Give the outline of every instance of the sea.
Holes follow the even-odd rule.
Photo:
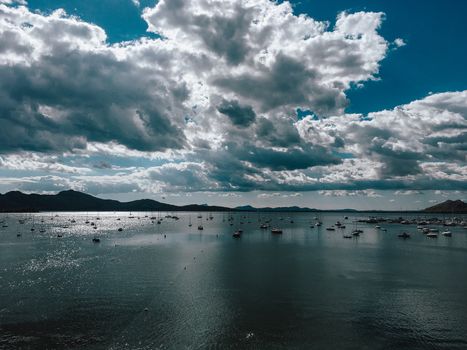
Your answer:
[[[109,212],[0,214],[0,349],[372,349],[467,349],[467,229],[461,226],[449,227],[451,238],[440,234],[446,227],[430,226],[440,230],[439,238],[429,238],[414,225],[391,223],[370,224],[356,222],[370,216],[423,218],[424,214],[323,212],[315,213],[212,213],[183,213]],[[363,230],[359,237],[343,238],[357,228]],[[338,221],[345,225],[345,229],[325,230]],[[403,230],[411,235],[407,240],[397,237]],[[271,227],[282,228],[282,234],[271,234]],[[231,236],[238,229],[244,230],[239,239]],[[269,222],[270,228],[260,229],[262,222]],[[314,225],[322,220],[323,226]]]

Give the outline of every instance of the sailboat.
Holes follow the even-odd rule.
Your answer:
[[[358,228],[358,221],[355,221],[355,228],[352,232],[353,237],[354,236],[359,236],[362,232],[363,234],[363,230],[359,229]]]
[[[190,214],[189,216],[189,222],[188,227],[192,227],[191,216]]]
[[[199,219],[198,230],[203,230],[204,228],[202,224],[202,216],[200,214],[198,217]],[[201,218],[199,217],[201,216]]]

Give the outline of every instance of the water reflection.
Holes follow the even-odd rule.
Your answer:
[[[194,214],[182,213],[179,220],[164,218],[159,225],[149,218],[155,213],[122,213],[55,214],[29,215],[22,225],[18,215],[8,215],[8,227],[0,230],[0,343],[2,348],[148,348],[308,348],[310,344],[317,348],[465,348],[467,344],[467,314],[465,268],[467,246],[466,231],[460,227],[451,228],[453,236],[429,240],[414,227],[391,224],[385,233],[371,225],[360,225],[365,232],[358,238],[344,239],[343,235],[352,231],[357,215],[344,221],[342,213],[321,214],[322,227],[315,227],[314,214],[262,214],[261,218],[270,217],[271,225],[283,228],[283,235],[272,235],[269,230],[260,229],[259,215],[235,215],[234,225],[230,226],[225,214],[215,213],[212,220],[202,219],[204,230],[198,231]],[[346,230],[326,231],[338,220],[346,224]],[[408,240],[397,239],[400,230],[410,230],[412,237]],[[245,230],[240,239],[231,238],[236,228]],[[92,237],[100,237],[100,243],[92,243]],[[190,214],[193,226],[188,228]]]

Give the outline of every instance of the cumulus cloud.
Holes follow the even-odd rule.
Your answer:
[[[406,44],[404,40],[400,38],[396,38],[394,41],[394,45],[397,47],[401,47],[406,46]]]
[[[304,139],[319,139],[330,147],[338,140],[344,140],[342,151],[351,154],[355,158],[371,160],[375,163],[373,167],[376,179],[409,182],[414,186],[418,183],[425,188],[429,180],[444,180],[445,185],[456,183],[460,186],[465,186],[466,172],[465,173],[467,138],[467,91],[431,95],[427,97],[393,109],[371,113],[366,116],[358,115],[348,115],[344,117],[332,117],[325,120],[317,120],[307,117],[298,122],[300,133]]]
[[[103,142],[115,141],[135,150],[152,151],[184,147],[184,136],[177,119],[172,117],[183,110],[184,88],[183,83],[173,81],[169,75],[163,76],[157,70],[145,68],[130,60],[118,58],[118,48],[109,47],[106,43],[106,34],[101,28],[66,15],[64,11],[58,10],[47,16],[30,12],[26,7],[8,7],[0,4],[0,119],[2,123],[0,150],[9,152],[18,150],[41,151],[66,151],[85,148],[88,141]]]
[[[372,190],[358,190],[354,191],[338,190],[321,190],[323,191],[318,191],[319,194],[324,196],[331,197],[346,197],[363,196],[373,198],[383,197],[379,194],[376,191]]]
[[[34,153],[22,152],[23,153],[0,156],[0,168],[4,169],[26,171],[42,171],[56,173],[85,174],[90,172],[89,168],[84,167],[72,166],[61,163],[57,156],[40,156]]]
[[[398,190],[394,192],[395,195],[402,196],[419,195],[423,194],[423,192],[422,191],[414,190]]]
[[[276,191],[325,190],[366,191],[372,189],[465,188],[467,91],[436,94],[393,109],[362,115],[344,113],[348,103],[346,92],[355,85],[378,79],[379,67],[390,45],[403,46],[406,42],[397,38],[391,45],[378,33],[385,14],[372,12],[339,13],[334,27],[303,14],[295,14],[290,3],[265,0],[160,0],[154,7],[144,9],[142,16],[151,31],[160,35],[159,39],[143,39],[110,45],[103,29],[58,10],[47,15],[30,11],[21,1],[0,1],[0,166],[4,169],[54,173],[45,180],[96,193],[134,191],[158,193],[176,191],[240,191],[261,190]],[[115,158],[130,158],[145,165],[123,167]],[[297,118],[296,109],[310,111],[310,116]],[[39,178],[26,177],[24,183],[30,186]],[[89,157],[89,162],[75,163],[75,157]],[[53,177],[64,172],[63,180]]]

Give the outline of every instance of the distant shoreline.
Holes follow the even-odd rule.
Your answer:
[[[467,204],[459,200],[455,201],[447,201],[422,210],[359,210],[346,208],[342,209],[320,209],[294,206],[286,207],[270,207],[256,208],[249,205],[234,207],[216,206],[193,204],[178,206],[160,202],[150,199],[144,199],[127,202],[122,202],[115,200],[97,198],[91,195],[69,189],[53,195],[43,194],[27,194],[17,191],[13,191],[0,195],[0,213],[28,213],[51,212],[219,212],[292,213],[319,213],[324,212],[359,213],[390,213],[423,214],[440,214],[444,215],[467,214]]]
[[[265,210],[260,209],[252,210],[244,210],[233,208],[224,210],[182,210],[184,209],[176,210],[127,210],[123,209],[119,210],[100,210],[96,209],[64,210],[27,210],[5,211],[0,211],[3,214],[23,214],[46,213],[69,213],[73,212],[84,213],[89,212],[112,213],[118,213],[131,212],[135,213],[142,212],[140,213],[155,212],[202,212],[223,213],[227,212],[242,213],[304,213],[302,214],[310,213],[351,213],[359,214],[363,213],[374,214],[380,213],[385,214],[414,214],[433,215],[437,214],[446,215],[467,215],[467,212],[428,212],[421,210],[412,211],[402,210],[404,211],[396,210],[362,210],[346,209],[342,210],[336,209],[323,210],[319,209],[301,210],[277,210],[273,209]]]

